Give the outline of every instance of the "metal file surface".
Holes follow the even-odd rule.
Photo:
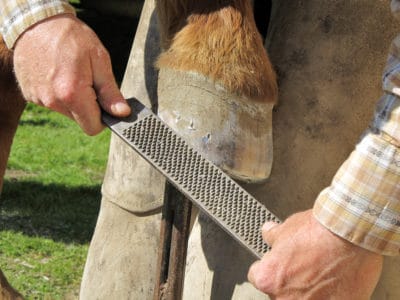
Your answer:
[[[235,239],[253,254],[259,258],[270,249],[263,241],[260,229],[265,221],[279,222],[279,219],[270,212],[259,202],[220,169],[194,149],[181,137],[166,124],[136,99],[127,99],[133,110],[132,116],[124,119],[116,119],[104,112],[102,117],[105,124],[159,171],[179,190],[189,199]]]

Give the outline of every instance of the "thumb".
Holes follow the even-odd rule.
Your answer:
[[[122,117],[128,116],[131,112],[130,106],[127,103],[120,91],[113,75],[112,70],[111,61],[107,51],[101,44],[96,52],[91,57],[93,77],[94,88],[96,92],[98,102],[103,109],[114,116]]]
[[[278,236],[278,231],[279,233],[280,226],[278,223],[274,222],[267,222],[263,225],[262,230],[262,235],[264,240],[268,245],[272,247],[274,243]]]

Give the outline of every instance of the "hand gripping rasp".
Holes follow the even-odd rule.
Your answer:
[[[132,109],[132,115],[123,119],[116,119],[103,111],[102,120],[107,126],[160,172],[181,192],[229,234],[258,258],[262,257],[263,253],[267,252],[270,248],[263,241],[260,229],[265,221],[279,222],[279,219],[270,212],[259,202],[220,169],[196,150],[151,111],[136,99],[127,99]]]

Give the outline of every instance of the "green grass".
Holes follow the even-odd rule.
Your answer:
[[[0,206],[0,266],[13,286],[29,299],[57,299],[70,298],[77,295],[89,242],[94,229],[100,202],[100,188],[106,163],[110,132],[106,130],[96,137],[85,136],[76,124],[63,116],[29,104],[21,120],[14,142],[10,158]]]
[[[108,130],[95,137],[88,137],[70,120],[57,114],[30,104],[24,113],[14,142],[8,167],[8,171],[0,201],[0,266],[13,286],[19,290],[27,299],[76,299],[78,292],[87,250],[94,228],[100,204],[100,188],[105,168],[110,134]],[[120,82],[125,69],[138,19],[120,16],[116,17],[85,8],[84,1],[71,0],[77,9],[78,16],[92,27],[110,52],[117,81]]]

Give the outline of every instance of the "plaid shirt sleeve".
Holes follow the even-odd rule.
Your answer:
[[[321,192],[316,201],[313,210],[315,216],[321,224],[345,239],[364,248],[380,254],[395,256],[400,254],[400,100],[400,35],[393,42],[391,47],[383,77],[383,89],[385,93],[378,103],[374,117],[370,127],[349,157],[340,168],[334,177],[330,186]],[[392,10],[396,16],[400,13],[400,0],[392,0]]]
[[[7,46],[11,49],[18,38],[27,28],[44,19],[58,14],[67,13],[75,14],[74,8],[65,0],[0,0],[0,32]]]

